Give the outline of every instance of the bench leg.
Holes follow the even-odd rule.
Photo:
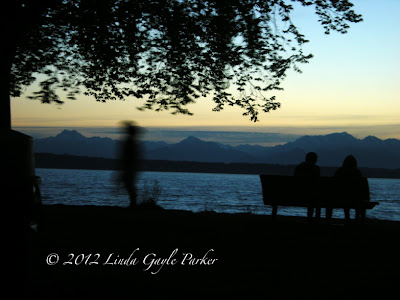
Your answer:
[[[345,221],[348,222],[350,221],[350,208],[344,208]]]
[[[308,208],[307,206],[307,217],[309,221],[311,219],[313,214],[313,209],[314,211],[313,207],[309,206]]]
[[[320,219],[321,213],[321,208],[320,207],[316,207],[316,218],[319,219]]]
[[[360,209],[360,221],[361,225],[364,225],[366,217],[366,209]]]
[[[277,205],[273,205],[272,210],[272,216],[273,220],[275,220],[277,215],[278,207]]]
[[[309,222],[312,222],[312,220],[314,212],[314,208],[315,208],[315,216],[316,220],[319,220],[321,215],[321,209],[320,207],[313,207],[311,206],[307,208],[307,218]]]
[[[326,209],[326,222],[329,224],[331,221],[333,209],[328,207]]]

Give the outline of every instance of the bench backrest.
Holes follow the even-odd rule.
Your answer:
[[[260,175],[262,187],[264,204],[268,205],[295,206],[308,206],[311,202],[316,203],[322,207],[326,206],[335,207],[355,207],[360,201],[370,201],[369,187],[367,178],[350,178],[322,177],[316,178],[274,175]]]

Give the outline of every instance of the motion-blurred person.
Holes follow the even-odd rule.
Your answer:
[[[130,200],[130,208],[135,208],[137,204],[136,179],[137,175],[140,152],[140,148],[138,138],[140,131],[139,127],[135,125],[131,122],[125,122],[125,126],[124,131],[125,135],[123,139],[121,147],[120,162],[120,174],[122,182],[128,193]]]

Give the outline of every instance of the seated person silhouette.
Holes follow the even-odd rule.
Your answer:
[[[334,176],[338,178],[349,178],[347,179],[356,178],[362,178],[362,174],[360,170],[359,170],[357,166],[357,162],[356,158],[352,155],[350,155],[345,158],[343,162],[342,167],[336,170]],[[350,221],[350,208],[344,208],[345,219],[346,221]],[[356,211],[356,217],[358,218],[360,214],[360,211]],[[330,209],[329,214],[331,217],[332,211],[332,209]]]
[[[320,177],[320,170],[319,166],[316,165],[318,158],[317,154],[314,152],[310,152],[306,154],[305,161],[299,164],[295,169],[294,176],[303,177],[316,178]],[[312,219],[313,214],[314,210],[314,206],[311,202],[309,208],[308,206],[307,214],[308,220],[311,221]],[[320,215],[321,209],[317,207],[316,210],[316,218],[320,218]]]

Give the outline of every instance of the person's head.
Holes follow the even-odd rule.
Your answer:
[[[126,135],[133,137],[137,136],[139,132],[139,127],[137,126],[135,122],[131,121],[125,121],[123,122],[122,123],[123,133]]]
[[[356,158],[352,155],[350,155],[346,157],[343,162],[342,166],[345,168],[357,168],[357,162]]]
[[[314,152],[310,152],[306,154],[305,162],[306,161],[308,163],[312,164],[316,164],[316,163],[318,159],[318,157],[316,153]]]
[[[130,124],[128,125],[127,125],[126,129],[126,133],[131,136],[136,136],[137,134],[137,130],[136,126],[134,126]]]

